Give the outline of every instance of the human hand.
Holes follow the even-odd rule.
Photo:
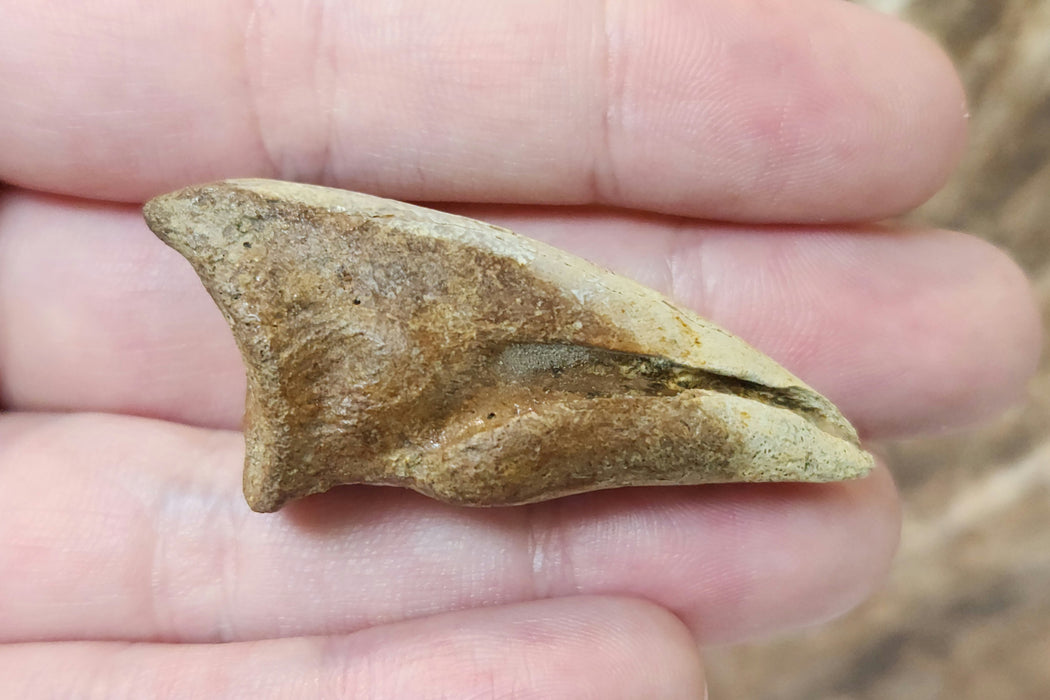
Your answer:
[[[627,489],[508,509],[458,510],[400,490],[345,486],[266,516],[250,512],[239,494],[243,371],[231,335],[187,263],[148,233],[133,202],[192,182],[247,175],[314,181],[403,199],[454,202],[455,209],[557,244],[651,285],[746,338],[834,400],[869,440],[955,426],[989,415],[1014,398],[1035,364],[1039,329],[1023,277],[1004,255],[966,235],[857,223],[892,216],[922,201],[942,183],[964,139],[963,99],[950,67],[932,45],[893,21],[835,0],[789,2],[452,3],[7,3],[0,12],[0,179],[9,184],[0,199],[0,509],[0,695],[36,695],[457,697],[493,694],[544,697],[697,697],[703,682],[698,644],[737,641],[827,619],[857,603],[878,584],[896,545],[899,506],[887,471],[850,484]]]

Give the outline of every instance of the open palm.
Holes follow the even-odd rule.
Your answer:
[[[0,695],[323,697],[697,697],[703,685],[699,645],[745,639],[827,619],[861,600],[881,580],[897,541],[898,503],[886,469],[853,483],[624,489],[512,509],[456,509],[398,489],[343,487],[264,516],[250,512],[239,494],[244,373],[231,335],[187,263],[148,233],[136,203],[191,182],[246,175],[305,180],[442,205],[553,243],[648,284],[745,337],[840,405],[868,440],[954,426],[992,414],[1014,398],[1036,362],[1038,325],[1022,274],[992,247],[960,234],[870,224],[918,205],[942,184],[965,134],[963,98],[947,60],[915,31],[840,0],[425,2],[1,2],[0,10],[0,260],[0,650]]]

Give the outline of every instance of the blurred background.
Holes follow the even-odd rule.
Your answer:
[[[1039,374],[1030,387],[1027,402],[992,424],[964,434],[893,445],[887,449],[905,504],[902,546],[889,582],[875,598],[839,621],[790,639],[712,652],[707,658],[712,699],[826,700],[867,699],[1039,700],[1050,697],[1050,361],[1044,352]],[[1008,251],[1031,277],[1046,323],[1050,327],[1050,0],[856,0],[860,4],[903,17],[936,38],[951,54],[967,86],[972,116],[969,152],[947,188],[912,216],[916,222],[975,233]]]

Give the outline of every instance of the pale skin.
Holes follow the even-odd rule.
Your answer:
[[[192,182],[247,175],[310,181],[445,206],[547,240],[652,286],[743,336],[835,401],[869,441],[968,425],[1016,402],[1039,354],[1039,323],[1024,276],[1002,253],[965,234],[863,223],[891,218],[922,202],[942,184],[964,145],[965,105],[958,81],[940,50],[907,26],[838,0],[523,2],[250,3],[0,2],[0,10],[0,333],[0,696],[96,695],[100,697],[691,698],[703,696],[702,646],[771,635],[840,615],[879,587],[899,537],[899,500],[885,466],[863,481],[822,486],[764,485],[621,490],[512,509],[458,510],[400,490],[345,486],[268,516],[251,513],[239,494],[243,373],[230,333],[185,261],[154,239],[139,217],[137,202]]]

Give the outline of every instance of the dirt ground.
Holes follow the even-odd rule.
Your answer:
[[[992,424],[963,434],[889,446],[888,453],[906,505],[902,546],[889,582],[875,598],[838,622],[791,639],[711,652],[708,663],[712,698],[790,700],[898,699],[1011,700],[1050,698],[1050,363],[1045,352],[1039,373],[1030,387],[1028,402]],[[949,51],[964,77],[971,103],[972,127],[969,152],[949,187],[914,215],[919,222],[976,233],[1008,251],[1031,276],[1046,324],[1050,327],[1050,0],[864,0],[863,4],[902,15],[938,39]]]

